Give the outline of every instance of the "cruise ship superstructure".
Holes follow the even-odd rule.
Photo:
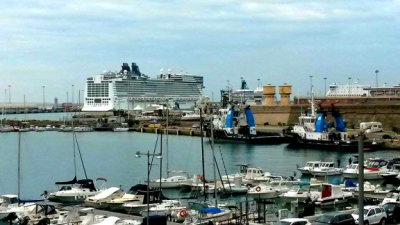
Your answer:
[[[131,68],[127,63],[123,63],[122,68],[120,72],[105,72],[102,74],[87,78],[85,90],[84,105],[82,111],[102,111],[125,110],[138,110],[143,109],[148,105],[154,103],[162,104],[169,103],[169,104],[182,109],[187,109],[192,108],[201,97],[203,89],[203,77],[201,76],[184,73],[173,73],[169,70],[166,72],[162,72],[155,78],[151,78],[141,73],[138,66],[133,62]]]

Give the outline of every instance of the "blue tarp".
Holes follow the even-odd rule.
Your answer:
[[[355,187],[357,186],[349,179],[347,179],[347,181],[346,179],[344,183],[346,188]]]
[[[211,207],[209,208],[205,208],[200,210],[201,213],[207,213],[214,214],[222,212],[223,211],[219,208],[215,207]]]

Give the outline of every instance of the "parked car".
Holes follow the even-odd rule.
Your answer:
[[[277,225],[311,225],[311,224],[307,219],[301,218],[286,218],[288,219],[283,219],[278,222]]]
[[[342,225],[355,225],[355,221],[351,213],[332,213],[331,214],[327,214],[323,215],[315,220],[312,224],[315,225],[323,225],[327,224]]]
[[[379,224],[384,225],[386,224],[387,216],[385,209],[384,209],[380,206],[365,206],[364,209],[363,214],[364,212],[364,225],[368,225]],[[359,218],[358,210],[357,210],[351,215],[354,217],[356,224],[359,224],[358,218]]]
[[[392,202],[388,203],[387,203],[382,206],[384,208],[387,215],[387,222],[390,223],[396,224],[400,222],[400,203]]]

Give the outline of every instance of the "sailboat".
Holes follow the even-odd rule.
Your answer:
[[[21,177],[21,132],[19,132],[18,135],[18,172],[17,195],[12,194],[2,195],[0,197],[0,220],[12,220],[17,219],[17,214],[18,214],[30,211],[34,209],[36,201],[31,201],[28,203],[22,203],[20,199]]]
[[[169,152],[168,143],[168,132],[169,114],[169,110],[167,106],[166,121],[166,142],[167,152],[166,150],[167,160],[166,164],[167,172],[167,177],[165,178],[161,177],[162,175],[161,170],[160,173],[160,178],[155,180],[150,181],[150,187],[158,187],[167,189],[168,188],[180,188],[184,186],[190,186],[193,182],[193,180],[186,171],[169,171],[169,163],[168,156]],[[162,154],[163,144],[163,139],[162,132],[160,132],[160,148]],[[170,176],[168,176],[172,173],[176,175]]]
[[[69,181],[61,182],[55,182],[56,185],[60,186],[59,190],[54,192],[49,193],[45,191],[44,195],[46,195],[50,201],[66,203],[73,203],[82,202],[88,197],[94,196],[100,192],[100,190],[96,188],[92,179],[88,179],[85,167],[83,161],[81,153],[76,136],[75,131],[72,132],[73,138],[73,147],[74,165],[75,175],[73,179]],[[76,158],[76,154],[75,145],[77,146],[83,170],[85,175],[85,179],[78,180],[77,177]],[[105,182],[108,181],[103,178],[99,179]]]

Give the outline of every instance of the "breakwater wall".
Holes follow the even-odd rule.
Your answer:
[[[359,124],[362,122],[377,121],[382,123],[385,130],[394,131],[400,129],[400,105],[378,104],[357,104],[353,105],[335,105],[334,108],[340,111],[347,123],[348,128],[359,128]],[[299,105],[277,106],[272,106],[256,105],[252,107],[256,120],[257,125],[292,125],[298,123],[298,118],[302,112],[309,110],[309,105]],[[331,122],[334,121],[330,114],[332,110],[332,105],[326,106],[322,105],[321,108],[328,113],[327,120]]]

